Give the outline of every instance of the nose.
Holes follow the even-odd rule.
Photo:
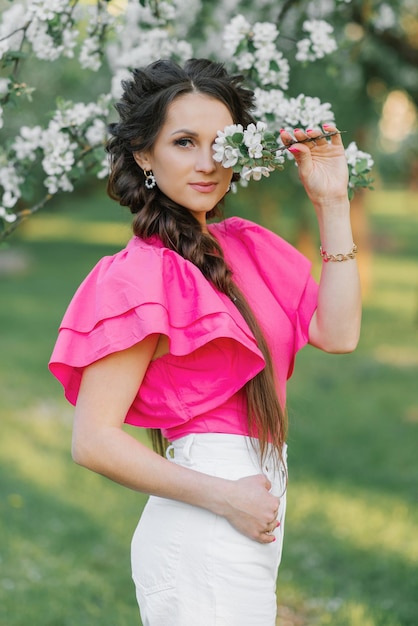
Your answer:
[[[206,173],[210,173],[214,171],[216,167],[216,163],[213,157],[213,152],[212,145],[202,148],[198,152],[195,165],[195,170]]]

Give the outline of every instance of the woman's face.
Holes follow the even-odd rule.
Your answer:
[[[232,170],[226,168],[214,161],[212,146],[219,130],[234,123],[231,114],[223,103],[212,97],[202,94],[186,94],[177,98],[168,106],[166,118],[152,149],[148,152],[134,153],[135,159],[142,169],[152,170],[160,190],[171,199],[191,212],[206,230],[206,214],[214,208],[227,192],[232,176]]]

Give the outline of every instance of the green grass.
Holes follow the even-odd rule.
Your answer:
[[[398,191],[367,194],[372,255],[359,251],[363,272],[368,276],[362,335],[358,350],[350,355],[327,355],[308,347],[298,355],[296,371],[289,385],[290,438],[290,485],[284,556],[279,577],[279,625],[288,626],[416,626],[418,611],[418,391],[418,222],[417,195]],[[0,449],[0,626],[132,626],[140,623],[130,576],[129,543],[145,498],[75,466],[70,459],[71,410],[47,368],[59,321],[76,286],[100,257],[118,250],[129,236],[129,219],[101,195],[79,198],[74,210],[74,197],[34,218],[0,252],[0,260],[17,253],[24,266],[0,276],[0,402],[1,424]]]

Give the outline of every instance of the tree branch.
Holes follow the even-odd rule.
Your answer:
[[[281,23],[284,19],[289,10],[294,6],[300,4],[301,0],[285,0],[277,18],[277,26],[280,26]]]

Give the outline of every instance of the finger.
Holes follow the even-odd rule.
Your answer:
[[[322,145],[326,145],[327,143],[327,139],[323,136],[323,132],[319,129],[306,129],[306,134],[309,138],[313,139],[313,145],[321,146]]]
[[[294,143],[295,139],[292,134],[288,131],[284,129],[280,129],[280,137],[283,143],[286,147],[293,143]]]
[[[332,133],[334,132],[338,134],[336,134],[331,136],[330,140],[333,145],[339,146],[343,145],[342,142],[341,136],[338,131],[338,130],[335,125],[331,124],[322,124],[325,133]]]
[[[280,522],[277,520],[275,520],[271,523],[270,523],[265,531],[266,534],[271,534],[280,526]]]
[[[272,543],[276,541],[276,538],[274,534],[270,533],[262,533],[259,540],[262,543]]]

